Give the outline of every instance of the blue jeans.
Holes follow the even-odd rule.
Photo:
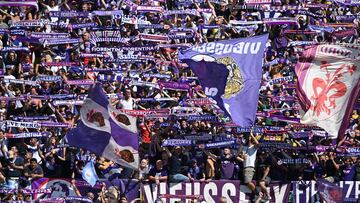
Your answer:
[[[190,179],[186,176],[182,174],[174,174],[176,175],[172,175],[170,180],[172,181],[170,182],[181,182],[189,180]]]
[[[10,189],[18,189],[19,182],[17,181],[19,180],[12,179],[8,179],[7,182],[7,188]]]

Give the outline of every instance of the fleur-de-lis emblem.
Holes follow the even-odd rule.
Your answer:
[[[101,112],[97,112],[93,109],[89,111],[86,115],[87,120],[92,123],[96,122],[98,123],[100,127],[105,126],[105,120]]]
[[[329,69],[334,67],[326,61],[321,61],[322,65],[320,65],[320,69],[326,71],[326,79],[320,78],[317,77],[313,79],[312,84],[313,92],[314,92],[310,99],[312,100],[312,105],[311,103],[310,109],[316,113],[316,116],[320,116],[321,113],[324,112],[328,115],[331,115],[331,110],[336,108],[336,100],[342,97],[346,94],[347,90],[347,86],[341,80],[346,73],[352,75],[355,71],[357,67],[352,64],[344,64],[337,68],[335,72],[332,75]]]

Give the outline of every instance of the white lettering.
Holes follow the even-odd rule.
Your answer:
[[[299,184],[298,183],[294,183],[296,184],[295,191],[293,191],[296,198],[296,201],[294,202],[300,202],[300,198],[302,193],[303,195],[303,191],[299,189]]]
[[[170,192],[168,192],[172,195],[175,195],[176,194],[176,190],[182,190],[182,184],[180,183],[176,183],[178,184],[170,184]],[[180,201],[180,199],[176,198],[170,198],[170,203],[174,203],[178,201]]]
[[[185,183],[185,194],[188,195],[192,195],[192,184],[190,183]],[[186,199],[186,203],[190,202],[188,201],[190,200]]]
[[[305,190],[306,194],[306,202],[309,202],[310,198],[310,194],[309,187],[306,187],[306,192]],[[309,184],[309,181],[306,181],[306,184]]]
[[[345,196],[345,198],[349,198],[354,185],[354,182],[352,181],[345,181],[345,184],[348,184],[349,186]]]
[[[278,186],[274,186],[273,188],[275,200],[275,203],[280,203],[284,202],[285,192],[286,194],[287,188],[290,186],[287,184],[283,184],[285,185]]]
[[[228,54],[232,52],[232,50],[233,46],[230,44],[226,44],[224,47],[223,54]]]
[[[244,203],[250,203],[250,199],[249,201],[246,197],[247,195],[245,194],[250,194],[252,193],[250,189],[246,186],[244,185],[240,185],[239,201],[239,202]]]
[[[218,89],[214,87],[211,88],[205,87],[205,94],[208,96],[216,96],[218,92]]]
[[[213,53],[214,52],[215,44],[214,42],[209,42],[211,43],[208,43],[206,48],[206,52]]]
[[[150,184],[145,184],[144,186],[144,190],[147,202],[150,203],[154,203],[157,198],[157,194],[158,188],[155,184],[155,187],[151,188],[153,189],[151,191]],[[150,192],[153,191],[152,193]]]
[[[218,55],[222,55],[224,46],[225,45],[221,43],[217,43],[215,47],[215,49],[214,54]]]
[[[204,49],[206,48],[206,44],[204,44],[198,47],[198,52],[203,53],[207,50]]]
[[[194,195],[200,195],[200,184],[201,183],[198,182],[194,183]]]
[[[235,44],[233,51],[234,53],[241,54],[243,53],[243,48],[245,43],[244,42],[240,42],[240,43]]]
[[[355,181],[355,198],[358,199],[359,199],[360,191],[359,189],[360,181]]]
[[[248,41],[245,45],[244,50],[244,52],[242,53],[247,54],[248,52],[248,51],[250,44]]]
[[[253,54],[257,54],[260,49],[261,43],[262,42],[257,42],[256,44],[254,43],[251,44],[250,53]]]
[[[231,196],[235,196],[236,194],[236,188],[234,184],[230,183],[225,183],[227,184],[224,184],[222,189],[222,193],[221,193],[223,197],[225,197],[227,199],[227,203],[233,203],[233,202],[230,197]],[[228,195],[228,191],[230,191],[230,196]]]
[[[317,183],[315,181],[311,181],[311,194],[310,192],[311,196],[311,199],[316,198],[314,196],[317,192],[315,184]]]
[[[167,187],[167,183],[163,182],[161,183],[160,184],[160,194],[163,194],[161,195],[166,194],[167,194],[167,190],[166,192]],[[161,198],[163,199],[161,200],[166,202],[166,198]]]
[[[217,190],[217,185],[215,183],[211,182],[207,184],[204,187],[204,198],[206,203],[215,203],[214,199],[211,197],[217,195],[218,191]],[[210,193],[211,190],[211,195]]]

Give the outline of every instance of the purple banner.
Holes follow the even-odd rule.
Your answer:
[[[246,38],[217,41],[195,46],[185,52],[179,54],[179,58],[186,62],[199,79],[200,84],[203,88],[206,95],[216,100],[218,106],[231,117],[236,124],[246,127],[253,125],[257,108],[261,78],[262,59],[268,35],[261,35],[259,36]]]
[[[185,83],[173,82],[167,82],[162,81],[158,82],[158,83],[160,87],[160,88],[165,89],[182,90],[189,90],[190,88],[189,84]]]
[[[321,186],[319,189],[319,183],[315,181],[297,181],[299,182],[294,182],[293,185],[294,203],[313,202],[314,202],[317,197],[320,188],[321,191],[322,190]],[[342,194],[338,194],[338,195],[342,195],[341,201],[340,202],[357,202],[360,198],[360,186],[359,188],[360,181],[340,181],[338,184],[339,187],[342,188]],[[333,199],[336,199],[335,195]],[[338,202],[339,201],[332,201],[334,202]]]
[[[227,200],[227,202],[251,202],[252,198],[250,189],[245,185],[241,185],[240,181],[234,180],[215,180],[208,183],[198,181],[177,183],[172,183],[168,184],[163,182],[159,185],[151,184],[142,184],[141,187],[142,194],[144,195],[144,199],[146,203],[154,203],[158,197],[162,197],[163,202],[166,203],[178,201],[182,200],[183,202],[187,202],[186,199],[197,199],[201,202],[220,202],[220,197],[225,197]],[[270,203],[277,202],[288,202],[289,192],[291,188],[291,184],[270,184],[269,188],[270,190],[271,198]]]
[[[107,188],[110,186],[117,186],[119,189],[121,194],[126,196],[126,197],[129,202],[137,198],[138,196],[139,185],[137,180],[124,180],[116,179],[111,182],[107,180],[99,180],[97,184],[93,187],[84,181],[75,181],[75,185],[80,192],[84,198],[88,192],[92,192],[95,196],[95,200],[97,198],[98,194],[101,190],[101,183],[104,182]],[[71,196],[72,197],[76,197],[77,195],[74,190],[71,183],[71,179],[59,179],[42,178],[33,180],[31,185],[31,189],[49,189],[52,191],[43,198],[52,198],[67,197]],[[33,193],[33,199],[37,198],[41,194]]]

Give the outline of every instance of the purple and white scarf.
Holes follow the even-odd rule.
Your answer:
[[[106,58],[110,56],[106,54],[102,54],[88,53],[80,53],[80,56],[78,57],[83,58]]]
[[[89,12],[85,12],[69,11],[50,11],[49,15],[51,16],[49,17],[53,17],[68,18],[88,18],[89,16]]]
[[[12,97],[4,96],[0,96],[0,101],[22,101],[27,100],[27,96]]]
[[[52,104],[55,106],[82,106],[84,102],[85,101],[79,100],[55,100],[57,101],[53,101]]]
[[[354,35],[356,34],[356,30],[353,28],[351,29],[336,31],[333,32],[332,35],[333,36],[337,38],[342,38]]]
[[[205,149],[218,148],[230,147],[235,145],[237,144],[235,140],[233,140],[229,141],[217,142],[212,143],[204,144]]]
[[[336,15],[336,20],[339,21],[343,21],[347,22],[351,21],[350,22],[354,20],[355,19],[360,19],[360,15]]]
[[[67,62],[61,61],[63,62],[47,62],[42,64],[42,65],[49,66],[74,66],[79,65],[79,62]]]
[[[147,102],[160,101],[158,102],[163,101],[178,101],[178,99],[176,98],[142,98],[137,101],[143,102]]]
[[[113,37],[93,37],[89,39],[91,40],[89,41],[93,44],[94,44],[102,42],[109,42],[124,43],[128,43],[130,40],[130,38]]]
[[[65,82],[69,85],[93,85],[94,83],[94,81],[92,80],[69,80]]]
[[[284,17],[282,18],[264,18],[263,21],[265,24],[270,25],[275,25],[292,24],[298,24],[298,22],[296,18],[288,18]]]
[[[160,48],[176,48],[183,49],[187,49],[191,47],[192,47],[192,45],[187,43],[182,43],[184,44],[159,44],[155,47]]]
[[[161,24],[139,24],[137,25],[138,29],[165,29],[166,26]]]
[[[162,13],[165,15],[165,16],[178,14],[181,15],[181,14],[186,15],[200,16],[198,11],[195,9],[187,9],[183,10],[167,10]]]
[[[167,79],[171,79],[171,75],[167,74],[158,74],[160,73],[154,74],[146,73],[141,75],[144,77],[152,78]]]
[[[179,139],[166,139],[168,140],[164,140],[162,144],[162,147],[171,146],[193,146],[195,144],[193,140]]]
[[[272,97],[272,101],[275,102],[292,102],[297,100],[297,98],[292,96],[274,96],[276,97]]]
[[[44,26],[44,22],[37,20],[23,20],[21,21],[17,21],[19,22],[12,23],[10,27],[42,27]]]
[[[138,81],[131,81],[129,85],[134,86],[143,86],[150,87],[154,88],[159,89],[159,84],[150,82]]]
[[[37,0],[25,0],[27,1],[21,0],[8,0],[4,1],[0,1],[0,7],[7,6],[13,7],[30,6],[36,7],[36,10],[38,10],[38,4]]]
[[[40,127],[39,123],[35,122],[28,122],[12,121],[6,121],[5,124],[5,128],[13,128],[11,127],[18,128],[29,128],[36,129],[40,128]]]
[[[41,41],[42,42],[44,46],[51,45],[68,44],[77,44],[82,42],[82,39],[80,38],[71,38],[55,39],[46,39],[42,38]]]
[[[52,76],[44,75],[40,75],[36,77],[37,81],[51,82],[55,82],[62,81],[62,77],[60,76]]]
[[[13,119],[11,120],[18,121],[31,121],[44,120],[48,120],[56,118],[55,116],[34,116],[30,117],[26,116],[27,117],[23,116],[15,116],[11,118]]]
[[[217,117],[216,116],[206,115],[191,115],[187,117],[187,120],[190,121],[210,121],[214,122],[218,121]]]
[[[293,76],[288,76],[284,77],[273,79],[268,82],[269,85],[278,84],[282,83],[286,81],[288,82],[289,81],[293,81]]]
[[[190,85],[187,83],[172,82],[168,82],[160,81],[158,83],[160,88],[163,89],[180,90],[184,90],[189,91],[190,89]]]
[[[95,10],[97,11],[93,11],[90,15],[91,16],[108,16],[119,15],[123,15],[123,14],[122,10]]]
[[[214,104],[214,101],[212,99],[208,98],[192,98],[187,100],[190,104],[199,105],[197,106],[207,105]]]
[[[36,194],[38,193],[49,194],[53,191],[50,189],[21,189],[21,191],[25,194]],[[18,189],[0,189],[0,193],[7,193],[5,194],[15,193],[19,191]]]
[[[139,36],[141,40],[145,41],[160,42],[168,42],[169,40],[168,36],[164,35],[149,34],[141,33]]]
[[[69,24],[69,28],[74,29],[90,28],[97,26],[98,25],[94,22],[91,22],[87,23],[83,23],[73,24]]]
[[[10,52],[10,51],[14,52],[18,52],[22,51],[26,52],[30,52],[30,49],[27,47],[4,47],[0,50],[3,52]]]
[[[151,61],[155,61],[155,58],[153,56],[149,55],[118,55],[118,57],[114,59],[105,59],[104,62],[107,63],[120,63],[132,61],[133,62],[142,62],[150,60]]]
[[[160,6],[137,6],[136,10],[137,10],[138,13],[154,12],[158,13],[162,13],[164,10],[164,8]]]
[[[33,86],[39,86],[38,82],[36,81],[27,80],[13,79],[4,79],[5,84],[6,83],[21,84]]]
[[[67,123],[53,122],[41,122],[38,124],[42,127],[49,127],[64,128],[71,128],[71,125]]]
[[[70,36],[70,34],[68,33],[50,33],[36,32],[32,32],[30,35],[30,37],[37,38],[69,38]]]
[[[188,140],[201,141],[205,141],[212,140],[212,135],[207,133],[201,133],[197,134],[188,134],[183,137]]]
[[[117,46],[115,47],[94,47],[91,49],[93,53],[94,52],[117,52],[125,50],[128,51],[137,51],[144,52],[157,50],[155,46]]]
[[[9,133],[5,133],[5,137],[9,139],[17,139],[24,138],[43,137],[47,137],[51,134],[48,132],[26,132],[22,133],[15,134]]]
[[[297,159],[281,159],[276,163],[279,165],[285,164],[290,165],[303,164],[307,164],[311,162],[307,159],[303,159],[299,158]]]

